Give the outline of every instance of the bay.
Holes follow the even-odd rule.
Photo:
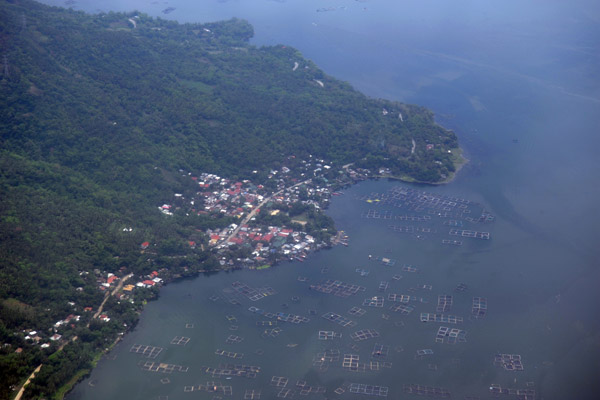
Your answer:
[[[501,5],[467,1],[267,1],[208,1],[172,0],[168,2],[128,1],[78,1],[73,7],[88,11],[133,10],[186,22],[205,22],[232,17],[246,18],[255,26],[255,45],[284,43],[295,47],[330,74],[347,81],[365,94],[424,105],[434,110],[440,123],[456,131],[470,161],[450,185],[418,189],[477,201],[497,217],[488,227],[492,241],[467,240],[461,247],[442,247],[439,233],[423,240],[388,229],[389,221],[360,218],[369,209],[385,210],[358,198],[399,186],[398,182],[377,181],[361,183],[334,200],[328,212],[350,236],[350,246],[317,253],[304,263],[283,264],[263,272],[243,271],[176,283],[163,288],[160,299],[148,305],[138,325],[68,397],[73,398],[189,398],[182,388],[216,380],[199,372],[202,365],[215,366],[226,359],[213,354],[229,334],[244,336],[243,342],[227,350],[244,352],[243,364],[260,365],[263,369],[257,379],[232,378],[233,398],[243,398],[245,389],[262,389],[264,399],[278,395],[269,384],[272,375],[289,377],[292,386],[299,379],[331,389],[353,382],[389,386],[391,398],[401,398],[403,385],[412,383],[447,388],[455,395],[488,396],[490,384],[522,388],[531,381],[540,398],[591,398],[598,389],[597,377],[600,372],[598,238],[599,160],[596,154],[599,142],[600,113],[598,5],[591,1],[565,2],[505,2]],[[319,316],[330,310],[345,316],[353,305],[368,309],[355,328],[380,330],[382,344],[389,345],[392,368],[370,373],[347,372],[336,366],[323,373],[312,366],[312,359],[324,344],[314,336],[320,328],[343,332],[338,348],[349,352],[351,329],[338,327]],[[320,311],[306,324],[283,326],[281,335],[271,341],[261,338],[255,315],[247,311],[249,301],[238,307],[208,298],[238,280],[255,287],[270,285],[278,294],[260,300],[258,307],[277,312],[287,302],[286,312],[306,315],[311,308]],[[375,296],[381,280],[388,280],[393,291],[403,292],[418,284],[432,284],[428,305],[419,303],[408,317],[360,306],[365,297]],[[434,343],[438,323],[421,324],[418,313],[434,311],[438,294],[454,294],[452,314],[466,316],[467,343],[450,345]],[[156,361],[188,366],[189,372],[165,375],[141,370],[137,364],[145,359],[128,351],[135,342],[166,348]],[[300,274],[313,282],[328,278],[365,285],[366,291],[346,300],[310,291],[297,278]],[[492,365],[496,352],[522,355],[525,371],[509,373]],[[487,297],[490,311],[483,321],[467,321],[473,296]],[[421,266],[422,273],[394,282],[391,277],[402,263]],[[398,266],[385,267],[368,260],[368,254],[398,259]],[[369,358],[375,338],[358,344],[361,361]],[[416,349],[431,348],[436,352],[431,360],[414,360]],[[230,331],[225,314],[238,317],[239,331]],[[169,344],[174,336],[191,337],[186,347]],[[470,287],[465,293],[454,293],[454,287],[463,281]],[[359,277],[355,268],[370,269],[369,277]],[[161,12],[168,6],[176,9],[167,15]],[[202,393],[199,398],[212,398],[213,394]],[[254,352],[259,348],[266,352],[261,357]],[[427,364],[437,364],[437,371],[429,369]],[[336,8],[330,11],[316,12],[320,8]],[[171,383],[159,383],[166,376]]]

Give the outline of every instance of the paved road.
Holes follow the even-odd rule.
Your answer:
[[[246,224],[256,215],[257,211],[261,208],[274,197],[287,190],[295,187],[300,185],[309,183],[313,179],[308,179],[304,181],[291,186],[288,188],[284,188],[274,193],[270,197],[266,198],[245,217],[225,240],[224,243],[226,243],[231,239],[236,236],[242,226]]]
[[[130,274],[124,277],[120,280],[118,284],[112,292],[107,292],[104,297],[103,301],[97,311],[94,315],[92,319],[96,318],[102,313],[103,307],[110,296],[114,296],[123,286],[125,281],[134,275],[131,272]]]
[[[42,366],[42,364],[40,364],[32,373],[27,380],[20,389],[17,394],[14,400],[20,400],[24,392],[25,388],[35,376],[35,374],[39,372]]]

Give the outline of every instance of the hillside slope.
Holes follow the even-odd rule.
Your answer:
[[[247,44],[254,31],[247,22],[235,19],[217,23],[183,25],[134,13],[89,14],[45,6],[26,0],[0,2],[0,199],[0,339],[7,344],[0,352],[1,398],[8,398],[11,388],[41,360],[48,364],[28,392],[29,397],[52,392],[71,377],[66,371],[87,367],[93,353],[127,324],[135,323],[134,309],[107,303],[121,317],[103,326],[90,325],[72,328],[80,340],[49,362],[46,358],[56,347],[42,350],[24,338],[23,330],[46,329],[73,310],[71,305],[99,305],[104,295],[96,290],[99,273],[132,272],[141,276],[160,266],[174,275],[191,274],[198,270],[218,268],[209,252],[176,245],[176,241],[190,240],[205,243],[201,228],[228,222],[199,218],[192,223],[178,218],[165,219],[155,208],[176,193],[194,190],[179,171],[212,172],[238,179],[249,177],[258,182],[290,156],[326,158],[338,166],[349,163],[371,168],[388,167],[392,174],[430,182],[441,181],[455,170],[447,150],[457,147],[457,136],[435,124],[431,112],[421,107],[367,98],[347,84],[328,76],[294,49],[281,45],[258,48]],[[140,252],[140,242],[164,243],[152,256]]]

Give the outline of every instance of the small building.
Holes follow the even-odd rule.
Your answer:
[[[145,280],[141,283],[146,287],[153,287],[155,284],[156,283],[151,280]]]

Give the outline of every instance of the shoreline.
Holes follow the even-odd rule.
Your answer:
[[[455,167],[455,171],[448,177],[443,181],[438,183],[439,184],[446,184],[450,183],[455,180],[458,174],[464,166],[470,162],[470,159],[466,158],[464,155],[464,151],[463,149],[459,147],[460,152],[455,156],[459,159],[455,161],[453,161],[453,163]]]
[[[345,187],[350,187],[367,180],[377,180],[383,178],[400,181],[404,183],[436,186],[452,183],[460,171],[470,160],[463,156],[464,152],[462,148],[458,147],[452,149],[452,160],[455,170],[444,181],[434,182],[420,181],[404,176],[378,175],[365,175],[362,179],[358,179],[348,183]],[[247,268],[240,266],[226,266],[213,270],[200,269],[189,275],[173,275],[160,286],[157,293],[146,301],[153,301],[159,299],[160,295],[160,289],[168,284],[175,283],[181,280],[193,279],[197,279],[204,275],[210,275],[222,272],[232,272],[237,270],[248,269],[255,271],[262,271],[277,266],[283,261],[293,261],[291,260],[282,259],[273,262],[259,267]],[[118,336],[109,348],[100,349],[94,357],[95,361],[91,367],[74,371],[71,379],[58,389],[56,393],[58,399],[64,399],[81,381],[90,376],[96,366],[95,365],[101,356],[107,354],[111,351],[115,344],[122,340],[124,336],[131,332],[129,328],[122,336]],[[120,281],[120,285],[111,292],[107,293],[102,304],[104,304],[108,298],[117,294],[121,291],[124,282],[134,274],[130,274]],[[344,243],[338,240],[337,242],[333,241],[323,248],[316,250],[330,249],[335,246]],[[130,328],[136,327],[140,315],[145,310],[143,305],[138,314],[138,318],[135,323]],[[309,179],[291,186],[294,187],[312,181]],[[266,201],[276,194],[281,192],[286,189],[282,189],[267,198]],[[351,166],[353,163],[342,166],[344,170]],[[344,231],[338,231],[334,226],[339,236]],[[307,255],[308,256],[314,251],[310,251]]]
[[[447,178],[441,181],[437,182],[421,181],[404,176],[386,175],[374,175],[371,179],[386,179],[397,180],[406,183],[421,184],[435,186],[448,184],[454,181],[460,171],[464,166],[470,162],[470,159],[465,157],[463,149],[459,147],[451,150],[458,151],[458,153],[453,157],[458,158],[452,161],[455,167],[455,171],[450,174]]]
[[[113,350],[114,346],[128,335],[136,325],[145,307],[142,307],[135,324],[131,326],[129,330],[125,331],[123,335],[117,337],[110,347],[100,350],[95,355],[92,367],[74,371],[71,379],[57,390],[58,399],[62,400],[80,383],[91,375],[101,357]],[[227,266],[214,270],[198,270],[193,275],[175,276],[171,279],[165,281],[158,289],[158,293],[147,301],[154,301],[160,299],[160,290],[167,285],[180,281],[190,279],[195,279],[214,274],[226,272],[234,272],[238,270],[248,269],[255,272],[270,269],[279,265],[283,260],[279,260],[269,265],[269,268],[245,268],[237,266]],[[374,175],[366,179],[355,181],[348,186],[353,186],[365,180],[376,180],[382,178],[401,181],[405,183],[420,184],[425,184],[435,186],[451,183],[460,171],[470,160],[463,156],[463,151],[460,147],[452,150],[458,152],[455,156],[454,164],[456,169],[446,180],[438,182],[427,182],[414,180],[393,176],[382,176]],[[342,243],[336,242],[327,247],[318,250],[329,249]],[[338,231],[338,237],[344,231]],[[112,295],[116,294],[117,290],[109,294]]]

